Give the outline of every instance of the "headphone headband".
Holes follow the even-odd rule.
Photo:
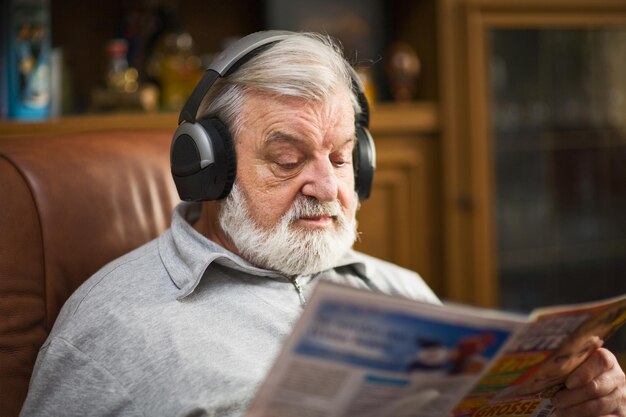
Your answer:
[[[263,47],[292,36],[295,32],[273,30],[269,31],[255,32],[236,41],[224,50],[215,58],[207,69],[203,77],[186,102],[179,116],[178,125],[185,121],[195,123],[196,115],[203,98],[218,78],[226,76],[235,65],[239,66],[249,59],[247,56]]]
[[[208,68],[215,71],[221,76],[227,75],[232,66],[245,58],[245,56],[265,45],[283,40],[294,35],[296,32],[273,30],[268,31],[256,32],[246,36],[234,42],[217,56]]]

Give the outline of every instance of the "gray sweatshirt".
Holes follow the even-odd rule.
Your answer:
[[[334,268],[314,276],[297,276],[297,284],[279,273],[257,268],[202,236],[190,225],[199,215],[200,205],[183,203],[175,210],[171,228],[158,238],[107,265],[83,284],[67,301],[37,359],[28,395],[20,416],[241,416],[279,351],[281,343],[302,311],[302,302],[310,293],[316,282],[326,280],[436,303],[437,298],[417,274],[374,258],[351,251]]]

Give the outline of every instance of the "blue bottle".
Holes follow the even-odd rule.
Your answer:
[[[49,0],[2,0],[4,7],[3,14],[9,19],[3,26],[4,55],[3,64],[5,74],[2,78],[3,84],[2,89],[5,90],[6,112],[9,118],[21,120],[39,120],[47,118],[50,112],[51,96],[50,90],[51,68],[51,46]]]

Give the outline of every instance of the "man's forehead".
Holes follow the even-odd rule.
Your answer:
[[[293,134],[281,131],[276,131],[266,137],[261,138],[261,146],[268,147],[274,145],[274,144],[279,145],[283,144],[288,145],[292,145],[298,147],[306,147],[310,146],[312,141],[308,137],[297,133]],[[332,138],[328,137],[323,143],[324,146],[335,148],[352,147],[356,141],[355,133],[351,133],[349,134]]]
[[[257,89],[253,89],[248,91],[243,102],[243,112],[254,112],[260,106],[268,112],[280,109],[295,109],[314,112],[324,116],[329,117],[338,111],[354,113],[350,94],[342,90],[332,94],[323,99],[311,99],[303,97],[284,95],[266,92]]]
[[[262,130],[262,138],[257,138],[265,142],[286,140],[293,141],[304,140],[312,138],[332,137],[333,141],[348,141],[354,137],[355,130],[354,113],[349,96],[342,94],[337,94],[324,101],[313,101],[295,97],[281,96],[273,96],[265,94],[253,94],[246,101],[242,114],[244,119],[243,124],[244,129],[257,129]]]

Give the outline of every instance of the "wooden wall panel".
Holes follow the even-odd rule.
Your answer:
[[[438,241],[439,231],[438,209],[439,205],[436,141],[434,137],[424,136],[416,134],[403,136],[376,134],[377,158],[377,168],[371,198],[363,203],[358,215],[361,239],[354,248],[418,272],[437,291],[442,289],[441,280],[439,275],[440,254]]]

